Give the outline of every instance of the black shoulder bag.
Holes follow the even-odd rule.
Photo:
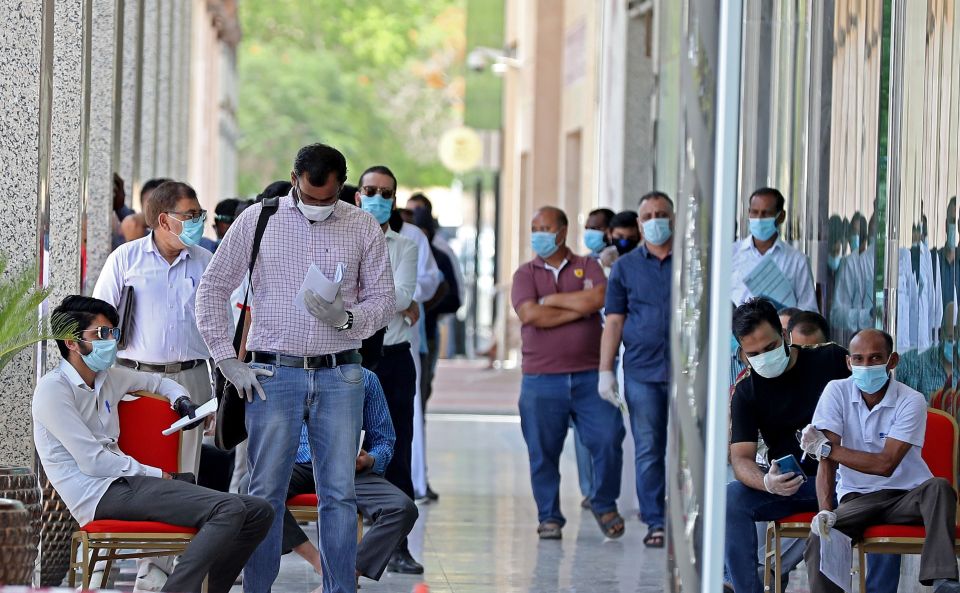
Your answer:
[[[247,438],[245,423],[245,400],[240,397],[235,386],[227,381],[217,367],[214,372],[214,388],[218,403],[218,408],[215,431],[215,444],[220,450],[228,451],[233,449]],[[277,212],[280,198],[269,198],[262,201],[262,210],[258,219],[253,241],[248,272],[248,284],[241,311],[241,318],[236,327],[233,345],[238,355],[242,347],[243,334],[248,321],[247,305],[252,282],[252,274],[257,258],[262,237],[270,217]],[[244,358],[245,363],[252,356],[247,352]]]

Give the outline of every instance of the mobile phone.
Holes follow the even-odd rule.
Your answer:
[[[776,460],[778,466],[781,474],[793,473],[802,477],[804,482],[805,482],[807,478],[800,464],[797,460],[795,456],[791,454]]]

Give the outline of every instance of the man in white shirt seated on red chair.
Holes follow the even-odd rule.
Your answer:
[[[817,476],[817,489],[820,511],[813,521],[805,556],[811,593],[838,592],[842,589],[820,573],[820,537],[829,537],[830,528],[838,529],[856,541],[868,526],[888,524],[923,524],[926,534],[920,563],[919,580],[924,586],[933,586],[935,593],[960,592],[954,544],[957,496],[948,480],[934,477],[921,455],[926,430],[927,402],[920,393],[891,378],[890,373],[899,362],[891,336],[879,330],[868,329],[857,333],[851,341],[847,361],[852,373],[850,378],[830,382],[825,388],[810,424],[803,431],[800,444],[804,452],[820,461]]]
[[[35,446],[46,474],[81,527],[95,520],[153,521],[199,529],[161,590],[184,593],[200,593],[204,579],[209,576],[208,593],[228,593],[248,557],[270,528],[274,513],[269,504],[258,498],[219,493],[193,484],[191,474],[169,474],[158,468],[144,465],[118,449],[120,430],[117,407],[124,395],[141,390],[165,396],[181,417],[196,413],[186,390],[172,380],[122,367],[115,367],[118,316],[114,307],[101,300],[82,296],[68,296],[53,312],[54,331],[73,327],[77,339],[56,341],[64,361],[38,381],[32,407]]]

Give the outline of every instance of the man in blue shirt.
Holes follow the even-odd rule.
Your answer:
[[[356,567],[357,575],[379,580],[399,542],[407,536],[418,518],[418,510],[412,500],[382,476],[392,457],[395,434],[383,390],[375,374],[364,367],[363,371],[365,395],[363,410],[363,427],[366,432],[364,442],[356,461],[355,487],[358,511],[373,521],[373,525],[369,528],[358,546]],[[315,493],[315,483],[306,427],[302,431],[287,498],[302,494]],[[285,554],[292,550],[309,561],[319,575],[320,571],[320,553],[287,510],[284,515],[282,548]]]
[[[626,398],[635,445],[636,485],[642,520],[648,525],[648,533],[644,539],[645,546],[658,548],[664,546],[665,455],[668,414],[668,389],[670,378],[670,312],[672,277],[672,233],[674,221],[673,202],[663,192],[651,192],[640,198],[638,222],[642,225],[643,244],[618,259],[611,270],[605,300],[606,321],[602,336],[598,384],[600,396],[614,405],[621,405],[614,368],[621,341],[624,345],[623,366]]]

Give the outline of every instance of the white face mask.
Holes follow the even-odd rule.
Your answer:
[[[315,222],[323,221],[331,215],[334,209],[336,204],[332,204],[327,206],[306,205],[302,200],[298,200],[297,208],[298,208],[308,220]]]
[[[785,371],[790,361],[790,357],[782,342],[781,345],[775,349],[768,352],[762,353],[748,358],[751,367],[762,377],[770,379],[778,377]]]

